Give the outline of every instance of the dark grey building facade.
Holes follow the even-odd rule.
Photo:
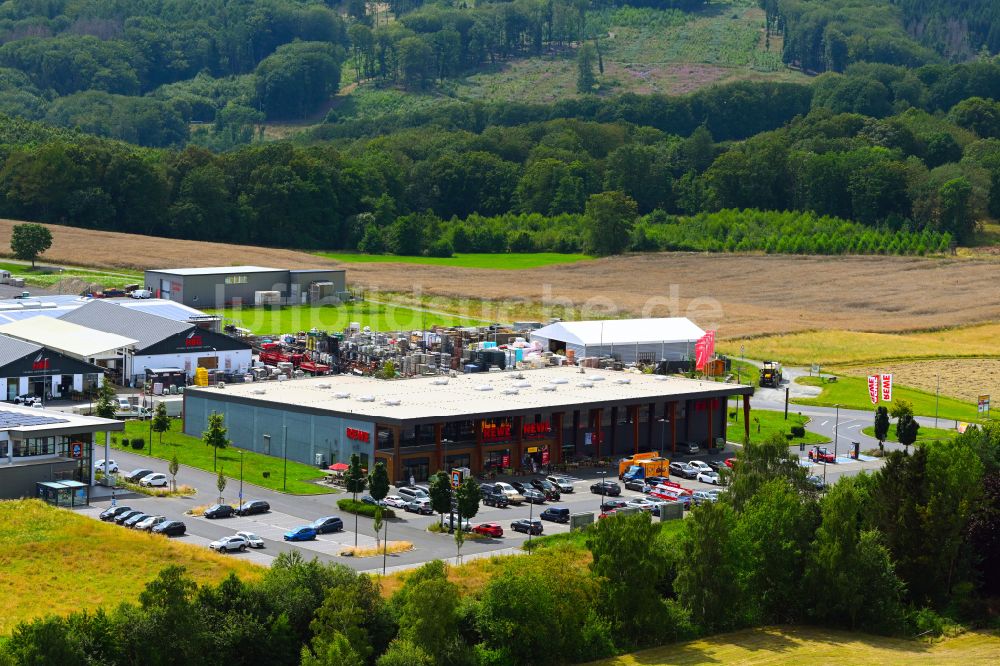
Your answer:
[[[328,269],[287,270],[254,266],[231,266],[224,267],[163,269],[145,271],[145,286],[155,297],[179,302],[195,308],[212,308],[236,305],[253,306],[262,302],[258,294],[275,291],[280,304],[332,303],[346,297],[346,276],[344,270]],[[265,298],[267,304],[275,304],[270,295]]]

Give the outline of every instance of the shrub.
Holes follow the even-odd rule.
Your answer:
[[[132,449],[136,450],[140,450],[144,448],[144,438],[133,438],[130,443]]]
[[[374,518],[376,506],[367,504],[360,501],[356,501],[351,498],[344,498],[337,501],[338,508],[342,511],[369,517]],[[388,508],[383,508],[382,513],[383,519],[390,519],[395,517],[394,512]]]
[[[790,430],[792,436],[797,438],[801,438],[805,436],[805,430],[804,426],[800,425],[793,425]]]
[[[131,441],[127,438],[122,438],[121,443],[123,448],[128,448]]]

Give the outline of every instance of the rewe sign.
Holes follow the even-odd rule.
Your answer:
[[[867,376],[869,395],[872,404],[878,404],[880,397],[883,402],[892,402],[892,374],[878,374]]]

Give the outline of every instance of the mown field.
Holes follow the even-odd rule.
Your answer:
[[[915,444],[931,444],[937,441],[944,441],[949,440],[958,435],[957,430],[944,428],[937,428],[933,427],[934,419],[920,419],[921,424]],[[897,442],[896,437],[895,422],[890,427],[887,442]],[[870,437],[874,437],[874,426],[869,426],[862,429],[862,433]]]
[[[871,403],[865,377],[840,377],[834,382],[828,382],[816,377],[801,377],[797,381],[802,384],[822,387],[823,391],[820,396],[813,398],[793,398],[792,402],[796,404],[832,407],[838,405],[843,408],[871,411],[876,407]],[[911,403],[915,414],[923,424],[927,418],[933,418],[936,412],[941,420],[972,422],[980,419],[976,403],[962,401],[946,396],[936,398],[934,394],[899,385],[894,382],[893,393],[894,400],[905,400]]]
[[[112,607],[124,601],[134,601],[147,582],[168,565],[181,563],[198,582],[217,582],[233,572],[242,577],[256,577],[261,570],[257,566],[179,541],[106,524],[67,510],[53,508],[35,500],[0,501],[0,636],[8,634],[16,622],[51,613],[64,614],[78,610]]]
[[[750,441],[755,444],[763,442],[776,433],[784,434],[789,433],[792,426],[797,425],[807,426],[810,420],[790,411],[786,421],[783,411],[752,409],[750,416]],[[729,419],[727,423],[728,432],[727,439],[734,442],[742,442],[745,433],[742,408],[729,407]],[[804,443],[808,446],[829,442],[828,438],[806,430],[805,437],[791,439],[790,444]]]
[[[592,663],[601,666],[634,666],[720,664],[739,664],[743,666],[790,666],[804,664],[907,666],[911,664],[925,664],[937,666],[963,666],[975,664],[995,664],[1000,656],[1000,637],[994,632],[971,632],[933,642],[885,637],[814,627],[767,627],[722,634],[684,643],[656,648]]]
[[[1000,401],[1000,359],[992,358],[951,358],[923,361],[906,361],[873,363],[863,366],[846,367],[837,371],[854,376],[864,376],[877,373],[891,373],[899,384],[919,389],[928,392],[935,392],[940,385],[941,394],[969,402],[976,402],[980,395],[996,396]]]

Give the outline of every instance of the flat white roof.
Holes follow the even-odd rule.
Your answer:
[[[285,269],[272,268],[248,265],[242,265],[240,266],[204,267],[165,269],[150,269],[146,272],[166,273],[184,276],[210,275],[223,274],[248,273],[277,272],[281,272]]]
[[[0,431],[18,435],[28,436],[44,434],[63,434],[76,432],[119,431],[124,430],[124,422],[115,420],[77,414],[48,409],[41,409],[10,404],[2,404],[0,408]]]
[[[702,337],[706,332],[686,317],[668,318],[625,319],[563,322],[554,323],[532,332],[530,338],[541,338],[588,346],[622,345],[652,343],[664,343],[694,341]]]
[[[0,325],[0,333],[79,357],[91,357],[115,352],[120,349],[134,347],[138,341],[124,336],[99,331],[49,316],[40,315]]]
[[[747,386],[617,371],[588,369],[582,374],[578,367],[564,366],[534,370],[463,374],[455,377],[435,376],[390,381],[351,375],[337,375],[288,380],[229,384],[224,388],[188,388],[187,397],[261,403],[273,408],[302,408],[385,422],[422,420],[431,421],[505,413],[528,413],[534,411],[560,411],[588,404],[648,401],[681,397],[696,399],[750,393],[753,389]]]

